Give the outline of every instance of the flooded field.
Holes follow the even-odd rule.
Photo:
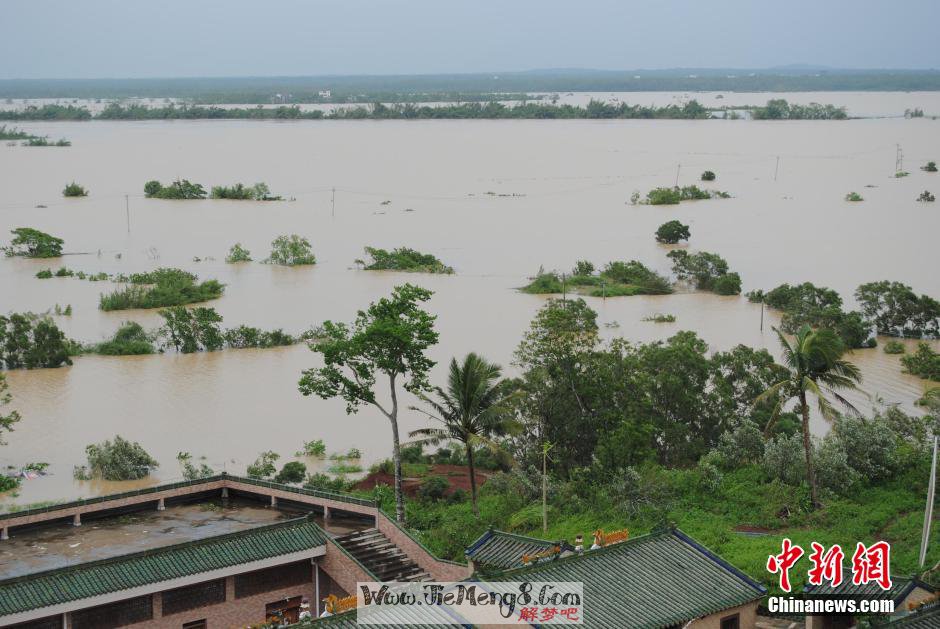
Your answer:
[[[74,314],[55,318],[67,335],[86,342],[101,340],[129,318],[153,329],[161,322],[155,311],[98,311],[98,295],[114,286],[66,278],[37,280],[37,270],[63,265],[88,272],[131,272],[174,265],[226,283],[225,297],[212,302],[230,328],[243,323],[297,333],[328,318],[350,321],[358,310],[406,280],[436,291],[428,308],[439,317],[434,380],[442,380],[449,357],[475,350],[511,369],[512,352],[544,298],[516,292],[539,268],[568,270],[581,257],[602,265],[608,261],[636,259],[667,274],[669,247],[654,242],[655,227],[674,217],[691,226],[690,249],[718,252],[741,274],[745,291],[807,280],[835,289],[851,307],[853,292],[860,283],[889,278],[938,298],[940,207],[914,201],[924,188],[940,193],[940,176],[918,170],[928,160],[940,160],[940,121],[888,119],[835,122],[675,121],[387,121],[23,123],[26,131],[71,139],[72,148],[0,147],[0,235],[17,226],[32,226],[64,238],[69,256],[53,261],[0,259],[0,312],[48,309],[70,303]],[[160,463],[159,480],[179,477],[176,454],[186,450],[217,468],[239,473],[263,450],[275,450],[288,460],[304,441],[321,437],[331,453],[360,447],[364,465],[389,455],[390,429],[381,415],[368,409],[347,418],[343,402],[304,398],[296,391],[300,370],[317,363],[305,346],[271,350],[228,350],[208,354],[78,358],[71,368],[8,372],[14,404],[24,417],[0,452],[3,466],[48,461],[52,475],[24,482],[18,496],[0,497],[0,502],[21,504],[78,497],[134,486],[72,481],[72,467],[83,462],[85,445],[118,435],[140,442]],[[716,351],[742,343],[777,351],[772,310],[760,330],[760,307],[741,298],[686,291],[672,296],[587,299],[598,312],[603,335],[641,342],[665,338],[682,329],[696,330]],[[179,178],[210,185],[265,182],[288,202],[144,200],[143,182]],[[912,409],[926,382],[901,373],[899,360],[878,348],[853,352],[869,394]],[[407,246],[433,253],[457,270],[451,277],[357,271],[354,264],[365,246]],[[297,232],[311,239],[319,264],[308,268],[279,268],[260,264],[226,265],[223,260],[232,243],[241,242],[260,261],[275,235]],[[662,206],[630,206],[630,193],[665,186],[693,184],[705,168],[719,175],[713,187],[730,192],[733,198]],[[871,94],[854,106],[891,113],[900,105],[936,111],[937,94]],[[63,199],[60,189],[73,179],[91,190],[88,199]],[[907,178],[894,179],[897,144],[902,148]],[[677,315],[672,325],[642,321],[653,312]],[[424,425],[417,413],[404,412],[403,431]],[[849,190],[863,194],[862,204],[843,201]],[[843,104],[834,96],[813,94],[813,100]],[[873,402],[854,398],[866,410]]]

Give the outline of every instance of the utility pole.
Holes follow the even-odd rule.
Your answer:
[[[333,187],[331,191],[331,217],[335,219],[335,187]]]
[[[126,194],[125,197],[126,220],[127,226],[127,232],[129,235],[131,230],[130,226],[129,203],[129,195]]]
[[[542,515],[543,533],[547,532],[547,456],[549,451],[553,446],[547,441],[543,443],[543,467],[542,490]]]
[[[929,482],[926,508],[919,559],[919,566],[923,569],[925,561],[927,549],[930,533],[935,492],[935,486],[938,446],[938,437],[934,438],[932,463],[931,468],[931,474]]]
[[[774,180],[776,183],[778,174],[780,157],[778,156],[777,156],[774,176]]]
[[[681,169],[681,164],[677,164],[677,170],[675,183],[675,187],[678,187],[679,177],[679,176]]]
[[[896,144],[896,158],[895,173],[903,171],[903,151],[900,144]]]
[[[761,310],[760,325],[760,329],[761,333],[763,331],[764,315],[764,300],[762,296],[761,301]]]
[[[566,302],[566,277],[567,277],[565,273],[562,273],[561,276],[563,292],[563,302]]]

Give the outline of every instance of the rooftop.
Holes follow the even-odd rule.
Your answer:
[[[910,613],[899,617],[888,623],[889,627],[902,627],[905,629],[934,629],[940,625],[940,603],[936,602],[925,605]]]
[[[767,593],[765,588],[678,530],[651,533],[596,550],[542,562],[535,565],[506,571],[483,581],[511,581],[526,580],[583,582],[585,603],[584,627],[623,627],[655,629],[677,625],[699,617],[755,601]]]
[[[558,546],[565,547],[566,543],[561,541],[555,542],[496,530],[491,528],[470,545],[465,552],[466,556],[475,562],[479,567],[488,568],[506,569],[521,566],[523,555],[531,555]]]
[[[902,576],[892,576],[892,586],[890,590],[884,591],[880,585],[874,582],[862,585],[855,585],[850,578],[845,580],[838,586],[834,587],[828,582],[818,586],[809,585],[804,588],[806,598],[815,599],[883,600],[893,600],[896,606],[916,588],[920,587],[931,592],[937,591],[934,587],[915,578]]]
[[[0,580],[0,617],[17,613],[119,591],[306,550],[326,544],[326,534],[309,516],[218,536],[60,568],[32,574]]]

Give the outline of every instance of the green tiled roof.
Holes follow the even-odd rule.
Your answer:
[[[894,627],[903,627],[903,629],[935,629],[940,626],[940,603],[935,602],[924,606],[915,611],[891,621],[887,626]]]
[[[326,543],[326,534],[309,516],[288,521],[224,535],[159,548],[137,553],[40,572],[0,581],[0,617],[7,615],[127,589],[310,549]]]
[[[892,576],[892,586],[890,590],[883,590],[880,585],[874,582],[862,585],[855,585],[850,576],[837,587],[833,587],[828,583],[818,586],[809,585],[804,588],[805,597],[811,599],[839,599],[862,600],[893,600],[897,606],[917,586],[934,593],[935,588],[918,580],[908,577]]]
[[[693,619],[755,601],[767,593],[765,588],[681,532],[674,530],[654,533],[635,538],[600,549],[541,563],[535,566],[506,571],[485,581],[517,581],[521,580],[558,581],[581,581],[584,586],[584,628],[629,627],[633,629],[657,629],[685,623]]]
[[[521,566],[522,555],[538,553],[557,545],[566,546],[565,542],[556,542],[490,529],[470,545],[465,552],[466,556],[480,566],[503,569]]]

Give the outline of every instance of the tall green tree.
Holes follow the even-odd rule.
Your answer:
[[[772,398],[779,400],[764,432],[769,433],[783,405],[791,399],[796,398],[802,419],[802,433],[806,464],[806,475],[810,485],[812,501],[815,508],[820,505],[814,465],[809,419],[809,396],[815,397],[822,416],[828,420],[834,419],[836,412],[827,395],[831,396],[845,408],[857,414],[857,409],[837,391],[844,390],[854,390],[861,381],[861,373],[853,363],[841,358],[846,348],[835,332],[827,328],[813,329],[805,325],[798,330],[792,343],[776,328],[774,328],[783,349],[783,362],[790,372],[787,376],[771,385],[755,399],[755,405]]]
[[[7,445],[3,438],[3,431],[10,432],[13,430],[13,425],[21,419],[20,414],[15,410],[5,414],[0,412],[0,445]],[[0,372],[0,408],[4,407],[12,401],[12,397],[8,390],[9,386],[6,380],[6,375]]]
[[[426,356],[427,349],[438,342],[439,334],[433,329],[436,317],[421,309],[420,304],[429,300],[433,292],[410,284],[395,287],[392,296],[375,301],[364,311],[359,311],[355,320],[351,325],[326,321],[310,336],[309,348],[323,357],[324,367],[303,370],[298,389],[304,395],[314,394],[324,399],[339,397],[345,400],[347,414],[356,413],[362,404],[374,405],[389,421],[392,427],[396,509],[396,519],[401,522],[405,516],[402,488],[401,458],[398,421],[399,405],[399,385],[414,394],[429,391],[428,373],[435,363]],[[387,379],[389,394],[387,401],[381,401],[376,392],[378,377]]]
[[[451,360],[446,391],[439,387],[434,387],[436,400],[424,394],[418,395],[433,411],[425,413],[442,424],[443,428],[432,427],[419,429],[409,433],[410,438],[419,437],[417,443],[436,445],[443,441],[452,440],[463,444],[469,468],[472,507],[475,515],[479,518],[474,458],[474,449],[482,445],[495,450],[499,447],[492,438],[512,431],[515,424],[508,414],[507,402],[508,396],[500,385],[501,367],[474,353],[469,353],[459,365],[455,357]]]

